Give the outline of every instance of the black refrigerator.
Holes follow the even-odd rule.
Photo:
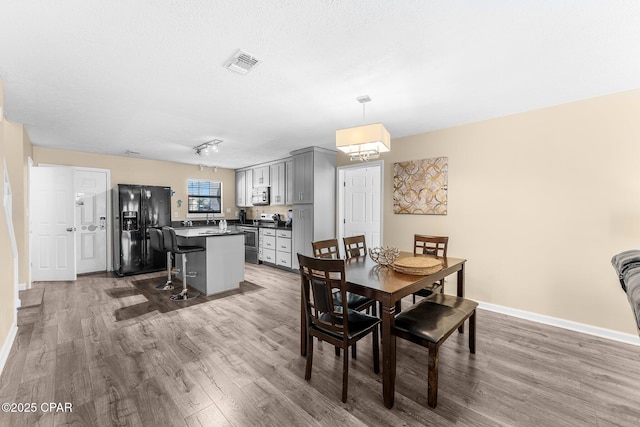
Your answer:
[[[119,184],[114,187],[113,193],[114,235],[113,243],[114,251],[114,271],[116,275],[121,276],[162,270],[166,269],[166,254],[151,249],[148,228],[157,228],[171,225],[171,187]]]

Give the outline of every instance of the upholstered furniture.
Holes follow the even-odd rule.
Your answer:
[[[433,408],[437,407],[438,381],[439,348],[446,339],[469,318],[469,351],[475,354],[476,312],[477,303],[468,299],[439,293],[435,293],[397,315],[395,319],[394,334],[398,337],[405,339],[422,346],[428,348],[428,384],[427,401],[429,406]]]
[[[306,357],[305,380],[310,381],[313,361],[313,338],[324,341],[344,350],[343,369],[342,402],[347,402],[349,356],[346,350],[368,334],[373,333],[373,346],[374,372],[379,373],[379,353],[378,330],[379,318],[349,308],[346,302],[347,298],[345,275],[345,261],[341,259],[331,259],[313,258],[298,254],[298,260],[300,268],[302,299],[305,311],[307,342]],[[340,303],[336,303],[335,293],[341,294]]]
[[[634,314],[639,335],[640,335],[640,250],[629,250],[620,253],[614,256],[611,261],[613,266],[617,273],[622,288],[626,294]]]
[[[335,259],[339,259],[339,251],[337,239],[329,239],[325,240],[312,242],[313,253],[315,258]],[[347,292],[347,303],[349,308],[353,310],[360,311],[366,310],[368,314],[371,308],[371,314],[375,316],[377,315],[375,302],[373,299],[360,295]],[[334,296],[336,304],[341,304],[342,295],[339,293],[335,293]],[[352,356],[355,360],[357,356],[357,345],[352,345]],[[336,347],[336,355],[340,355],[340,347]]]

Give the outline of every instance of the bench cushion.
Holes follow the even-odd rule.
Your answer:
[[[468,299],[446,294],[440,293],[430,295],[427,299],[432,302],[450,307],[459,309],[467,313],[470,313],[477,308],[478,304],[477,302]]]
[[[395,319],[395,330],[401,333],[408,334],[420,339],[436,343],[443,339],[472,313],[475,307],[468,311],[458,308],[451,307],[431,301],[429,297],[397,315]]]

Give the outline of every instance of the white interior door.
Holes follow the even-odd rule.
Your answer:
[[[31,171],[31,193],[30,212],[32,236],[32,263],[31,272],[33,281],[49,281],[76,280],[75,252],[73,170],[65,167],[33,167]]]
[[[381,175],[382,169],[380,164],[366,164],[361,167],[344,168],[343,174],[343,237],[358,235],[365,235],[367,247],[377,247],[381,245],[382,226],[381,221]]]
[[[77,262],[77,273],[80,274],[107,270],[107,232],[106,228],[107,220],[107,172],[77,169],[74,172],[74,181],[75,203]]]

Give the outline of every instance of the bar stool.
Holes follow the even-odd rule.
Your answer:
[[[164,246],[166,250],[173,254],[182,254],[182,273],[183,289],[181,293],[170,296],[171,300],[186,300],[195,296],[189,296],[187,290],[187,276],[188,276],[186,268],[187,260],[187,253],[201,252],[206,250],[204,247],[196,246],[178,245],[175,230],[170,227],[163,227],[162,232],[164,239]]]
[[[163,290],[170,290],[174,289],[171,278],[172,265],[171,258],[171,252],[165,248],[163,234],[161,230],[157,228],[150,228],[149,231],[150,242],[151,248],[159,252],[166,253],[167,261],[167,280],[164,284],[160,283],[156,286],[156,289]]]

